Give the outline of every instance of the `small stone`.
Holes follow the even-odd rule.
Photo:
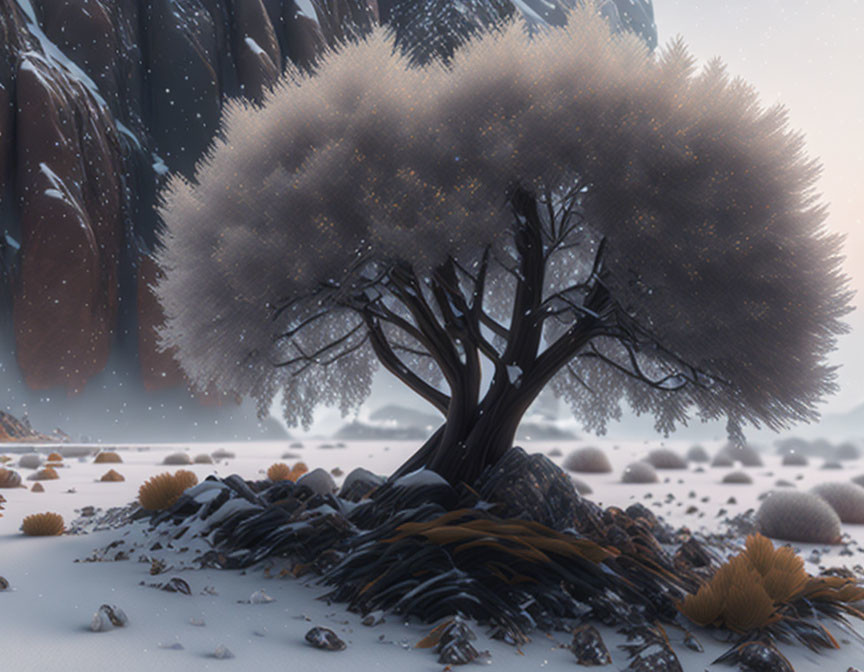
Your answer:
[[[698,640],[693,634],[688,632],[685,637],[684,642],[683,642],[686,647],[693,651],[701,653],[704,652],[704,648]]]
[[[128,618],[123,610],[114,605],[102,604],[98,612],[105,614],[111,624],[116,627],[122,627],[128,624]]]
[[[235,657],[233,653],[229,649],[223,645],[218,645],[214,651],[211,655],[213,658],[222,660],[227,659],[231,659]]]
[[[331,651],[340,651],[346,649],[346,644],[333,631],[328,628],[320,627],[314,627],[305,634],[305,640],[316,648]]]
[[[101,610],[96,612],[95,612],[91,620],[90,626],[90,630],[94,632],[101,632],[110,630],[112,626],[106,615]]]
[[[584,625],[574,629],[573,638],[570,648],[576,658],[578,664],[584,666],[598,666],[612,664],[611,656],[609,651],[596,628],[591,625]]]
[[[772,644],[759,641],[751,641],[737,648],[737,661],[746,672],[794,672],[794,669],[789,661]]]
[[[624,672],[684,672],[677,657],[669,646],[661,643],[652,643],[641,651],[637,655],[631,663]]]
[[[9,584],[8,580],[4,577],[0,576],[0,591],[5,590],[9,588]]]
[[[174,592],[186,595],[191,595],[191,588],[187,582],[183,579],[175,576],[165,583],[158,586],[160,589],[167,592]]]
[[[267,594],[262,590],[258,590],[251,594],[249,601],[250,604],[266,604],[275,601],[272,597]]]
[[[371,612],[364,617],[361,622],[364,626],[368,626],[370,627],[378,625],[385,622],[383,610],[378,610]]]

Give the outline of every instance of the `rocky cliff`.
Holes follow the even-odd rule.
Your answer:
[[[148,289],[158,273],[150,257],[158,226],[153,207],[165,176],[173,170],[192,178],[195,164],[216,133],[223,104],[234,96],[258,100],[289,63],[307,69],[326,48],[383,22],[394,32],[397,44],[417,63],[448,58],[461,42],[511,16],[523,16],[531,28],[564,22],[563,8],[578,0],[260,0],[0,0],[0,347],[0,375],[6,383],[19,375],[29,389],[79,394],[111,366],[127,372],[126,389],[142,389],[154,394],[183,385],[183,376],[169,353],[158,352],[154,328],[161,322],[161,310]],[[604,0],[601,8],[615,27],[637,31],[653,47],[656,37],[650,0]]]

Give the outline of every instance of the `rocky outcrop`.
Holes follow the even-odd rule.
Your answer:
[[[324,50],[384,22],[391,26],[402,49],[423,40],[423,48],[413,52],[415,63],[445,57],[473,34],[538,3],[497,0],[490,4],[445,0],[19,0],[0,0],[0,348],[11,347],[20,377],[31,390],[59,390],[78,395],[112,362],[135,372],[129,386],[155,393],[183,384],[183,376],[169,354],[158,352],[156,331],[163,315],[148,289],[157,273],[150,256],[158,226],[154,208],[159,188],[171,170],[193,177],[195,165],[212,141],[226,100],[241,95],[258,102],[288,65],[309,69]],[[655,36],[649,0],[606,0],[602,6],[614,25]],[[574,0],[545,1],[526,14],[534,22],[557,23]],[[11,353],[2,352],[0,367],[11,371]]]

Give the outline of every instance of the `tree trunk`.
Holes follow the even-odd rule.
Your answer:
[[[496,388],[494,380],[489,392],[470,417],[460,413],[449,413],[446,421],[409,460],[404,463],[390,478],[396,478],[421,468],[427,468],[436,472],[453,485],[458,485],[461,481],[471,486],[485,468],[496,463],[512,445],[521,418],[533,399],[528,393],[522,392],[512,384]]]

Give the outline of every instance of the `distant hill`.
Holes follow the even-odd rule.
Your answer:
[[[427,429],[434,429],[443,424],[444,418],[439,415],[424,412],[396,404],[389,404],[379,408],[369,415],[369,420],[376,422],[384,422],[393,423],[398,427],[409,427]]]

